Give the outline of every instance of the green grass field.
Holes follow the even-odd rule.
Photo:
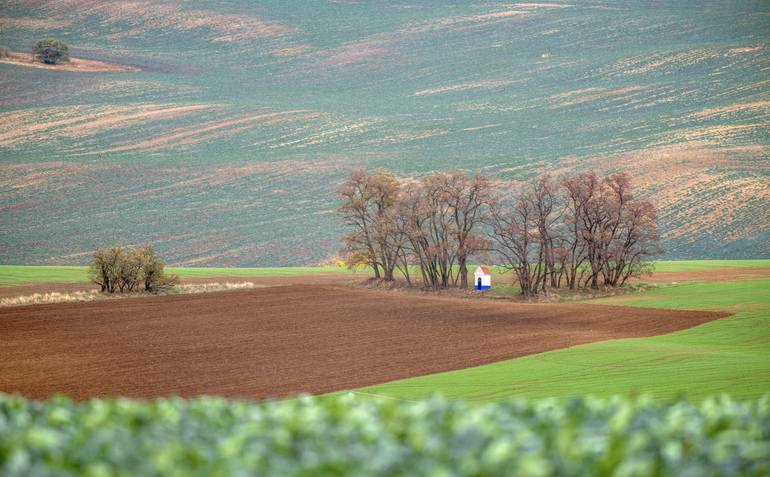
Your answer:
[[[659,261],[655,263],[655,271],[662,272],[676,272],[693,271],[708,270],[720,268],[742,268],[765,267],[770,267],[770,260],[673,260],[671,261]]]
[[[448,397],[479,401],[495,401],[515,396],[538,397],[563,397],[589,393],[598,396],[645,394],[666,398],[682,395],[699,398],[718,393],[727,393],[738,398],[754,398],[770,392],[770,280],[766,278],[718,283],[695,283],[662,287],[641,295],[594,300],[593,303],[684,309],[719,310],[734,312],[733,316],[680,332],[651,338],[619,340],[584,345],[468,369],[403,380],[364,388],[361,392],[408,400],[418,399],[437,393]],[[710,264],[688,264],[706,267]]]
[[[38,266],[16,265],[0,265],[0,286],[13,286],[37,283],[71,283],[88,281],[86,266]],[[211,268],[167,267],[168,272],[178,274],[181,278],[254,277],[313,275],[317,273],[350,273],[347,269],[331,266],[314,266],[312,267],[270,267],[248,268]],[[770,267],[770,260],[696,260],[694,261],[660,261],[655,263],[655,270],[663,272],[692,271],[725,268]],[[516,292],[516,287],[512,286],[513,275],[501,267],[492,267],[496,291]],[[469,267],[471,274],[476,265]],[[413,274],[417,275],[416,268]]]
[[[0,286],[14,286],[38,283],[75,283],[88,281],[87,267],[81,266],[31,266],[1,265],[0,270]],[[244,278],[310,275],[320,273],[348,273],[347,269],[331,266],[321,267],[290,267],[258,268],[194,268],[168,267],[167,272],[179,275],[182,279],[197,278],[210,278],[235,277]]]

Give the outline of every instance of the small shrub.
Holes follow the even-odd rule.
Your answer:
[[[124,252],[121,246],[111,246],[105,249],[101,248],[97,248],[94,253],[92,263],[89,268],[88,273],[93,283],[100,286],[102,292],[114,293],[118,288],[120,264],[123,260]]]
[[[69,61],[69,47],[61,41],[53,38],[47,38],[37,41],[33,47],[33,54],[34,58],[47,64],[55,64],[59,62]]]
[[[164,291],[173,287],[180,281],[176,275],[167,275],[165,272],[165,265],[163,261],[157,254],[152,246],[148,245],[137,252],[137,256],[140,263],[141,270],[141,274],[143,278],[145,291],[153,292]]]
[[[178,277],[174,275],[166,275],[165,270],[165,264],[150,245],[146,246],[140,249],[113,245],[105,249],[99,248],[94,252],[93,261],[89,268],[89,276],[93,282],[101,287],[101,291],[110,293],[121,292],[133,292],[142,284],[146,292],[158,292],[168,290],[178,283]]]

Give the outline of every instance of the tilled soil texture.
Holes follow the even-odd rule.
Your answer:
[[[726,316],[720,313],[583,305],[543,305],[424,296],[323,285],[295,285],[221,293],[5,308],[0,310],[0,390],[42,400],[58,393],[78,399],[106,396],[140,397],[216,395],[258,399],[354,388],[397,379],[469,367],[579,344],[617,338],[650,336],[687,328]]]

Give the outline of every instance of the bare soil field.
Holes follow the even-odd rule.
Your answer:
[[[53,65],[46,64],[38,61],[33,61],[29,53],[15,52],[9,52],[8,57],[0,57],[0,63],[11,64],[21,66],[61,71],[78,72],[131,72],[140,71],[139,68],[114,63],[110,63],[96,60],[91,60],[76,58],[70,58],[68,62],[63,62]]]
[[[530,304],[411,295],[328,285],[292,285],[222,293],[154,297],[142,299],[0,308],[0,391],[41,399],[60,393],[78,399],[112,395],[138,397],[218,395],[256,399],[348,389],[403,378],[463,368],[574,345],[617,338],[640,337],[668,333],[728,316],[716,313],[583,305]]]

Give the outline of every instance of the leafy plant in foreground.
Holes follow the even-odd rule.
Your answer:
[[[521,400],[477,406],[439,399],[408,403],[347,396],[320,399],[308,398],[258,404],[217,398],[163,399],[148,403],[123,399],[95,400],[79,404],[61,398],[42,403],[0,394],[0,474],[7,476],[50,475],[206,475],[418,475],[637,476],[767,475],[770,471],[770,398],[744,402],[719,397],[696,404],[683,400],[669,403],[625,399]]]

